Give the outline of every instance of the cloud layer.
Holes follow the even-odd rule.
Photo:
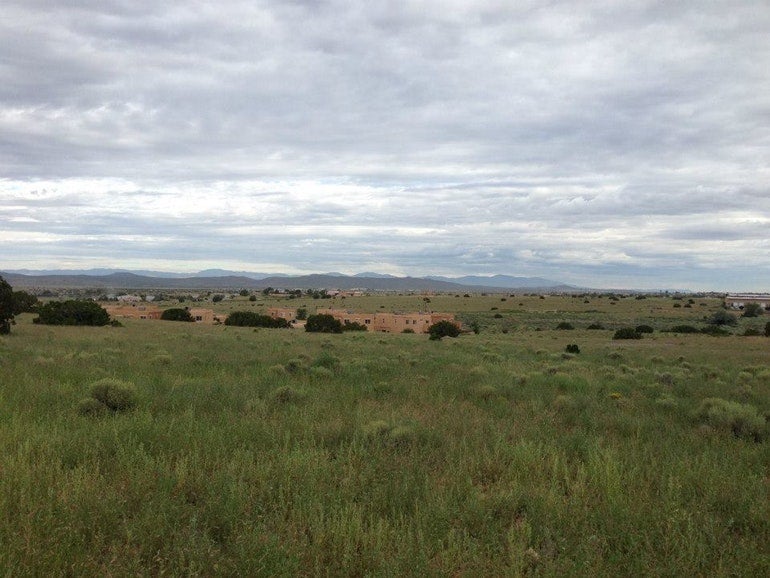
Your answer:
[[[419,274],[503,273],[544,276],[592,286],[667,287],[770,290],[770,40],[770,9],[765,2],[671,3],[556,2],[424,1],[395,5],[358,2],[49,2],[7,2],[0,24],[0,212],[0,269],[111,265],[184,271],[215,267],[291,272],[339,270]]]

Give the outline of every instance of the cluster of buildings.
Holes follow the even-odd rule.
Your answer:
[[[458,324],[453,314],[430,312],[388,313],[383,312],[375,313],[364,313],[328,308],[318,308],[315,313],[330,315],[343,323],[357,323],[365,327],[367,331],[393,333],[413,332],[418,333],[427,333],[430,326],[440,321],[447,321]],[[269,308],[266,313],[273,318],[280,318],[292,322],[296,320],[296,309],[290,308]]]
[[[750,303],[757,303],[766,310],[770,310],[770,294],[755,294],[728,294],[725,298],[725,307],[742,310]]]
[[[123,318],[146,319],[160,319],[164,309],[158,307],[141,304],[124,303],[114,305],[104,305],[103,307],[112,318],[116,319]],[[195,307],[186,308],[196,322],[207,323],[212,324],[220,320],[212,309]]]
[[[327,308],[319,309],[314,313],[330,315],[343,323],[357,323],[365,327],[368,331],[392,333],[427,333],[430,326],[440,321],[449,321],[459,325],[453,314],[429,312],[393,313],[363,313]],[[160,320],[164,309],[141,302],[121,302],[116,304],[109,304],[102,306],[114,320],[122,318]],[[223,321],[212,309],[195,307],[186,308],[196,322],[212,324]],[[266,312],[270,317],[283,319],[300,326],[305,322],[297,320],[297,308],[267,308]]]

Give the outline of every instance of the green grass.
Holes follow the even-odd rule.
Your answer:
[[[672,299],[623,300],[564,298],[434,296],[431,308],[476,316],[484,323],[481,334],[432,342],[424,335],[348,334],[330,336],[294,331],[126,320],[122,328],[37,327],[26,314],[0,344],[0,566],[13,575],[371,575],[375,576],[660,575],[758,576],[770,574],[770,438],[734,434],[727,414],[748,415],[753,428],[770,413],[770,339],[759,337],[658,334],[668,322],[695,322],[714,311],[718,304],[672,309]],[[82,415],[79,405],[102,384],[129,384],[133,408]],[[423,297],[360,297],[358,305],[413,310]],[[643,323],[656,327],[656,333],[634,342],[612,341],[613,328]],[[573,331],[553,330],[562,319],[576,325]],[[593,320],[602,322],[607,330],[585,331]],[[579,344],[580,354],[563,353],[569,343]],[[503,334],[497,312],[513,327]]]

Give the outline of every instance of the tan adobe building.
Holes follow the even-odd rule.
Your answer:
[[[316,314],[328,314],[344,323],[358,323],[365,326],[369,331],[392,333],[402,333],[410,330],[416,333],[427,333],[429,327],[435,323],[446,320],[458,325],[453,314],[429,312],[391,313],[360,313],[334,309],[317,309]]]
[[[149,307],[145,305],[128,305],[123,304],[119,305],[104,305],[103,307],[112,318],[124,318],[147,319],[160,319],[163,310],[157,307]]]
[[[725,306],[735,309],[742,309],[747,305],[751,303],[756,303],[762,306],[766,310],[770,310],[770,294],[728,294],[725,298]]]
[[[154,319],[160,319],[164,309],[154,306],[138,305],[104,305],[103,307],[112,318]],[[188,308],[188,310],[196,322],[212,324],[219,321],[213,310],[204,308]]]
[[[296,308],[275,307],[273,308],[267,308],[267,315],[275,319],[283,319],[290,322],[296,318]]]

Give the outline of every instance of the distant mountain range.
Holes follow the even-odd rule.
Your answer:
[[[43,271],[17,270],[0,273],[12,286],[32,288],[96,288],[108,290],[167,289],[204,289],[208,290],[281,288],[286,289],[338,289],[343,290],[358,289],[374,291],[494,292],[503,292],[512,290],[549,291],[571,291],[578,288],[542,278],[519,277],[500,275],[491,276],[439,277],[402,277],[368,272],[350,276],[339,273],[316,274],[296,276],[243,272],[212,269],[189,275],[151,271],[132,271],[109,269],[89,269],[85,270],[47,270]]]

